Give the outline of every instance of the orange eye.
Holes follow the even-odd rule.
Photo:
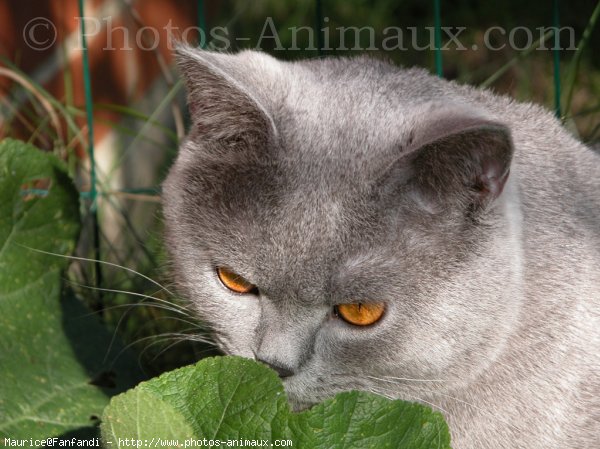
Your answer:
[[[227,268],[221,267],[217,267],[217,274],[221,282],[229,289],[237,293],[254,293],[256,290],[256,286]]]
[[[367,326],[375,323],[382,317],[385,308],[383,303],[355,303],[351,304],[338,304],[335,309],[338,315],[348,323],[359,326]]]

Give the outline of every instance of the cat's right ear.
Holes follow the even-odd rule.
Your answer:
[[[467,209],[473,213],[486,210],[502,193],[509,176],[513,150],[513,146],[510,130],[506,126],[484,112],[460,105],[429,104],[413,116],[412,130],[404,147],[405,159],[399,161],[405,176],[411,178],[411,185],[420,205],[430,211],[438,211],[450,208],[455,209]]]
[[[280,68],[276,60],[262,53],[250,51],[234,54],[210,52],[181,44],[176,47],[175,54],[176,63],[183,77],[187,91],[188,104],[194,129],[204,140],[247,141],[255,144],[277,134],[277,130],[269,109],[272,109],[273,96],[267,95],[268,91],[277,80]]]

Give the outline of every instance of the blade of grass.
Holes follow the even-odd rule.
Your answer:
[[[598,124],[597,124],[589,134],[588,137],[588,143],[592,143],[595,141],[596,135],[596,134],[600,134],[600,123]]]
[[[553,25],[558,32],[555,35],[553,50],[553,71],[554,89],[555,111],[556,118],[560,118],[562,114],[561,109],[561,88],[560,65],[560,7],[559,0],[553,0]]]
[[[64,103],[67,109],[74,105],[73,84],[73,79],[71,69],[69,62],[67,53],[65,48],[63,48],[61,53],[62,61],[62,70],[64,90],[65,94]],[[67,138],[70,142],[73,136],[73,131],[67,127]]]
[[[574,89],[579,68],[582,54],[588,43],[593,30],[594,29],[600,15],[600,2],[599,0],[583,33],[582,37],[577,47],[577,49],[570,64],[569,65],[567,77],[568,90],[564,108],[564,114],[567,115],[570,111]]]
[[[31,144],[38,138],[43,138],[45,132],[46,136],[47,135],[51,134],[51,130],[48,125],[49,120],[49,116],[45,115],[47,116],[42,117],[41,121],[38,122],[36,127],[31,133],[27,142]],[[55,150],[59,148],[59,146],[55,147],[57,148],[52,148]],[[54,147],[51,144],[49,147],[50,148]]]
[[[107,180],[110,180],[117,168],[121,166],[125,158],[133,147],[134,148],[141,136],[146,132],[153,122],[155,122],[160,114],[166,106],[170,105],[173,100],[182,88],[183,84],[182,80],[178,80],[164,97],[146,121],[132,141],[129,144],[125,150],[109,170],[107,174]]]
[[[579,111],[579,112],[564,116],[563,119],[566,120],[578,117],[582,117],[586,115],[592,114],[600,111],[600,105],[595,105],[593,107]]]
[[[85,140],[79,131],[80,131],[80,127],[75,122],[73,118],[64,105],[57,99],[47,91],[38,83],[21,70],[7,58],[0,55],[0,61],[12,70],[20,75],[35,87],[39,93],[45,97],[60,114],[64,119],[68,127],[72,130],[75,135],[79,135],[79,141],[82,146],[85,146]]]
[[[494,83],[511,68],[534,51],[541,44],[547,41],[547,39],[554,35],[554,30],[550,29],[542,36],[535,42],[530,46],[524,50],[520,52],[496,71],[479,85],[484,88],[490,87]]]
[[[147,122],[148,122],[165,133],[176,145],[179,141],[177,134],[170,129],[159,122],[154,120],[150,120],[150,117],[138,110],[126,106],[115,104],[95,103],[95,107],[99,110],[104,110],[116,112],[120,114],[128,116],[132,118]]]
[[[43,96],[31,81],[22,75],[8,68],[0,67],[0,75],[15,81],[28,91],[33,94],[38,101],[49,115],[53,126],[55,129],[58,139],[62,141],[64,146],[64,140],[62,137],[62,132],[61,125],[55,110],[52,105],[44,95]]]
[[[26,117],[12,105],[12,103],[3,96],[0,96],[0,100],[4,105],[8,109],[11,111],[13,117],[23,125],[32,134],[36,132],[36,128],[27,117]],[[44,135],[39,135],[40,141],[44,147],[49,147],[50,143]],[[10,123],[2,123],[2,125],[6,126],[10,125]]]
[[[156,121],[152,120],[146,115],[135,109],[120,105],[112,104],[94,103],[94,108],[100,110],[107,110],[116,112],[120,114],[129,116],[135,119],[143,121],[150,121],[151,124],[162,131],[175,143],[177,143],[177,136],[167,127]],[[135,136],[138,131],[107,119],[99,118],[94,119],[99,123],[106,124],[130,136]],[[85,111],[75,106],[67,108],[68,112],[81,117],[85,116]],[[172,150],[172,147],[167,147],[155,140],[148,137],[141,137],[146,141],[150,142],[167,151]]]
[[[112,192],[104,192],[106,193],[105,197],[108,201],[109,205],[114,208],[115,211],[121,215],[124,221],[126,227],[132,235],[135,242],[145,255],[149,261],[153,266],[158,265],[154,257],[147,248],[145,244],[145,240],[140,237],[133,224],[129,216],[123,208],[115,201],[114,197],[110,193]],[[139,259],[137,262],[139,263]]]
[[[65,94],[64,99],[64,103],[67,110],[74,105],[73,80],[72,72],[66,47],[62,46],[60,52],[62,60],[62,71],[64,90]],[[78,158],[74,147],[70,147],[70,142],[73,142],[73,137],[77,135],[69,126],[66,127],[67,139],[68,143],[65,149],[65,153],[69,174],[73,177],[75,177],[77,168]]]
[[[160,50],[152,45],[152,50],[166,83],[171,88],[174,84],[174,79],[164,58]],[[183,120],[183,115],[181,109],[177,103],[173,101],[171,107],[173,118],[177,132],[176,135],[179,139],[183,139],[185,132]],[[138,31],[144,29],[146,25],[139,14],[130,1],[128,1],[128,10],[134,22],[138,26]],[[206,30],[205,24],[200,24],[201,30]],[[144,34],[141,36],[145,37],[148,35]]]
[[[109,126],[114,132],[129,136],[134,138],[138,133],[138,131],[129,127],[125,126],[113,121],[104,119],[96,118],[95,122],[100,124],[104,124]],[[175,147],[171,147],[162,143],[157,140],[147,136],[141,136],[140,140],[150,143],[154,145],[158,148],[167,153],[175,151]]]

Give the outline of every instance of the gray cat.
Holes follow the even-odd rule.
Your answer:
[[[199,315],[214,329],[215,340],[224,352],[263,360],[280,373],[292,405],[298,410],[344,390],[366,390],[389,397],[423,402],[443,412],[449,421],[454,448],[600,449],[600,158],[565,131],[551,113],[536,106],[433,77],[422,69],[404,69],[367,57],[281,62],[263,53],[217,54],[181,47],[176,58],[185,79],[193,126],[164,185],[166,236],[176,281]]]

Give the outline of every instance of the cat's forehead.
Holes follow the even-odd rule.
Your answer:
[[[350,158],[356,162],[363,162],[405,145],[410,139],[419,106],[426,104],[440,95],[438,83],[422,70],[401,70],[384,62],[363,58],[351,59],[315,61],[304,64],[293,64],[285,67],[286,80],[281,82],[285,92],[274,110],[273,116],[284,144],[294,151],[340,159]]]

